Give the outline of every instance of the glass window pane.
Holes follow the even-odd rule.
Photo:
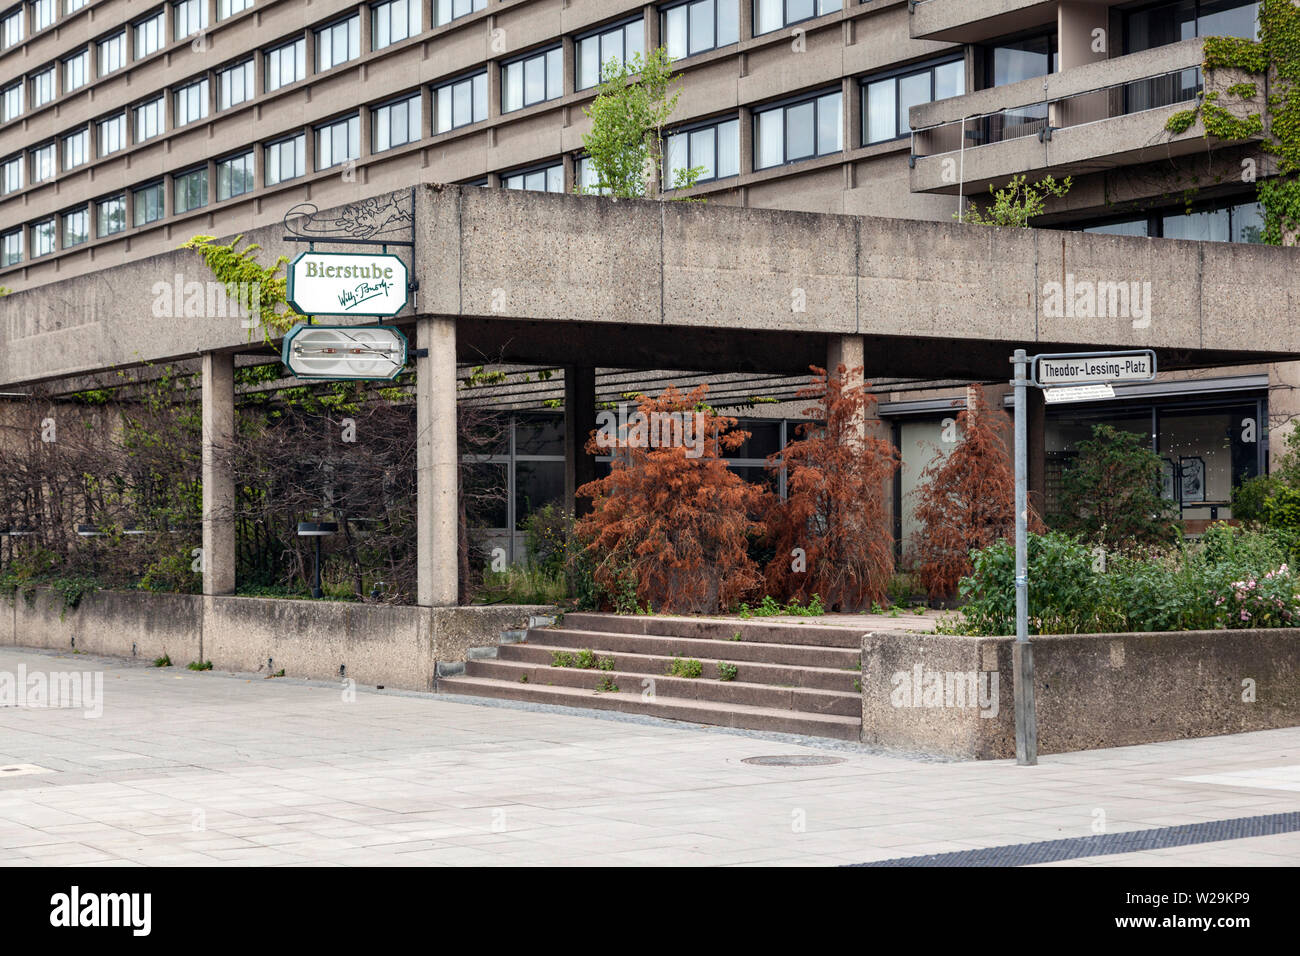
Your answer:
[[[909,110],[911,106],[929,102],[931,98],[931,75],[928,71],[899,78],[898,85],[899,106],[898,110],[897,135],[904,135],[910,132]]]
[[[757,5],[755,35],[775,31],[784,25],[782,0],[757,0]]]
[[[435,133],[441,133],[452,129],[452,116],[451,112],[452,90],[450,86],[443,86],[436,91],[436,120]]]
[[[523,91],[523,62],[510,63],[506,68],[506,82],[504,83],[506,100],[504,111],[516,110],[524,106]]]
[[[554,166],[546,169],[546,191],[554,193],[560,193],[564,191],[563,172],[563,166]]]
[[[636,20],[624,26],[624,56],[629,62],[638,53],[645,54],[644,29],[644,20]]]
[[[872,143],[893,139],[897,134],[896,101],[896,80],[892,78],[867,84],[867,142]]]
[[[1176,214],[1165,216],[1163,222],[1163,234],[1165,238],[1226,242],[1230,240],[1229,220],[1228,211],[1224,209],[1189,214]]]
[[[455,84],[452,91],[452,120],[454,125],[465,125],[472,122],[473,98],[472,82],[468,81]]]
[[[774,109],[757,114],[756,133],[756,168],[765,168],[781,164],[783,160],[783,127],[784,117],[782,109]]]
[[[786,117],[785,133],[786,141],[785,160],[789,161],[814,155],[816,151],[814,123],[815,104],[809,102],[788,107],[785,111]]]
[[[716,45],[723,46],[738,42],[739,32],[738,22],[739,0],[717,0],[716,8],[717,12],[717,22]]]
[[[739,151],[738,120],[733,120],[720,124],[717,128],[717,174],[719,178],[738,175],[739,171]]]
[[[838,92],[818,98],[817,102],[818,126],[818,154],[826,154],[841,151],[843,147],[842,134],[843,127],[841,105],[842,94]]]
[[[524,176],[524,188],[527,190],[544,191],[546,186],[546,175],[544,171],[538,171],[529,173]]]
[[[703,180],[715,178],[716,174],[714,157],[715,141],[715,130],[711,127],[690,132],[690,163],[692,167],[703,167],[699,178]]]
[[[669,186],[676,181],[677,172],[688,169],[687,134],[674,134],[667,137],[666,160],[668,171],[667,181]]]
[[[542,101],[546,96],[546,88],[545,63],[544,58],[538,57],[524,61],[524,105],[529,105]]]
[[[556,49],[546,53],[546,89],[545,98],[556,98],[562,95],[563,91],[562,64],[562,49]]]
[[[1230,211],[1231,217],[1231,242],[1262,243],[1265,224],[1264,212],[1260,203],[1249,203],[1232,207]]]
[[[786,22],[791,23],[810,18],[816,15],[815,0],[786,0]]]
[[[577,81],[579,89],[585,89],[594,86],[599,82],[601,75],[600,50],[600,37],[592,36],[579,41],[577,52],[579,70]]]
[[[673,59],[682,59],[690,54],[687,37],[688,6],[679,6],[666,11],[664,19],[664,42],[669,56]]]
[[[478,122],[486,119],[488,111],[487,100],[487,77],[485,72],[473,77],[472,84],[473,110],[472,121]]]
[[[934,99],[939,100],[964,94],[964,88],[965,66],[964,61],[957,61],[934,68]]]
[[[714,10],[712,0],[703,0],[690,5],[690,49],[692,53],[712,49],[715,45],[715,29]]]

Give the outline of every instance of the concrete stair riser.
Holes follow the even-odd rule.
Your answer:
[[[742,635],[742,642],[750,640],[769,643],[860,649],[863,634],[854,629],[813,624],[767,623],[761,620],[723,621],[676,617],[606,615],[572,611],[564,616],[560,626],[565,629],[589,630],[617,633],[729,641],[737,631]]]
[[[855,684],[860,674],[856,669],[818,668],[737,660],[733,657],[697,657],[703,663],[703,677],[710,678],[717,676],[717,663],[721,660],[735,665],[738,669],[736,680],[743,682],[836,691],[849,694],[858,694]],[[616,652],[602,647],[591,647],[596,657],[613,657],[615,670],[653,676],[665,675],[674,656]],[[572,645],[565,647],[528,643],[499,648],[498,660],[550,666],[556,650],[572,654],[575,649]]]
[[[755,642],[625,634],[563,628],[529,630],[527,644],[578,649],[598,649],[613,653],[648,654],[669,657],[691,657],[703,659],[726,660],[734,663],[755,662],[836,669],[853,667],[861,662],[861,648],[822,647]]]
[[[860,695],[802,688],[790,688],[737,681],[724,682],[706,677],[684,678],[640,672],[605,671],[501,661],[475,660],[467,663],[466,676],[483,677],[536,686],[549,685],[583,688],[594,691],[604,677],[609,677],[623,691],[634,691],[640,696],[647,680],[653,680],[655,696],[787,710],[804,713],[827,714],[848,717],[861,714]],[[527,682],[519,680],[526,675]]]
[[[580,688],[535,685],[466,676],[440,682],[440,691],[452,694],[624,712],[690,722],[771,732],[790,733],[857,741],[860,731],[860,718],[806,714],[791,711],[675,699],[659,696],[650,701],[642,701],[639,688],[635,692],[599,693]]]

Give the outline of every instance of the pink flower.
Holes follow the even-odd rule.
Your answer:
[[[1241,612],[1241,620],[1246,621],[1250,619],[1250,613],[1244,609]]]

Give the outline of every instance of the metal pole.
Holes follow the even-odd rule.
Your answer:
[[[1015,718],[1017,764],[1034,766],[1037,762],[1037,737],[1033,682],[1034,678],[1032,647],[1028,639],[1027,513],[1027,418],[1026,397],[1028,357],[1024,349],[1017,349],[1012,360],[1015,366],[1014,389],[1015,540],[1016,555],[1015,564],[1016,639],[1013,647],[1013,687]]]

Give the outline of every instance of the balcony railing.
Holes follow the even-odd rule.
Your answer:
[[[1200,67],[1189,67],[1160,75],[1139,79],[1040,102],[979,115],[915,130],[912,136],[912,157],[917,158],[958,151],[963,148],[972,148],[1030,136],[1044,137],[1046,131],[1080,126],[1106,119],[1135,114],[1195,100],[1203,89]]]

